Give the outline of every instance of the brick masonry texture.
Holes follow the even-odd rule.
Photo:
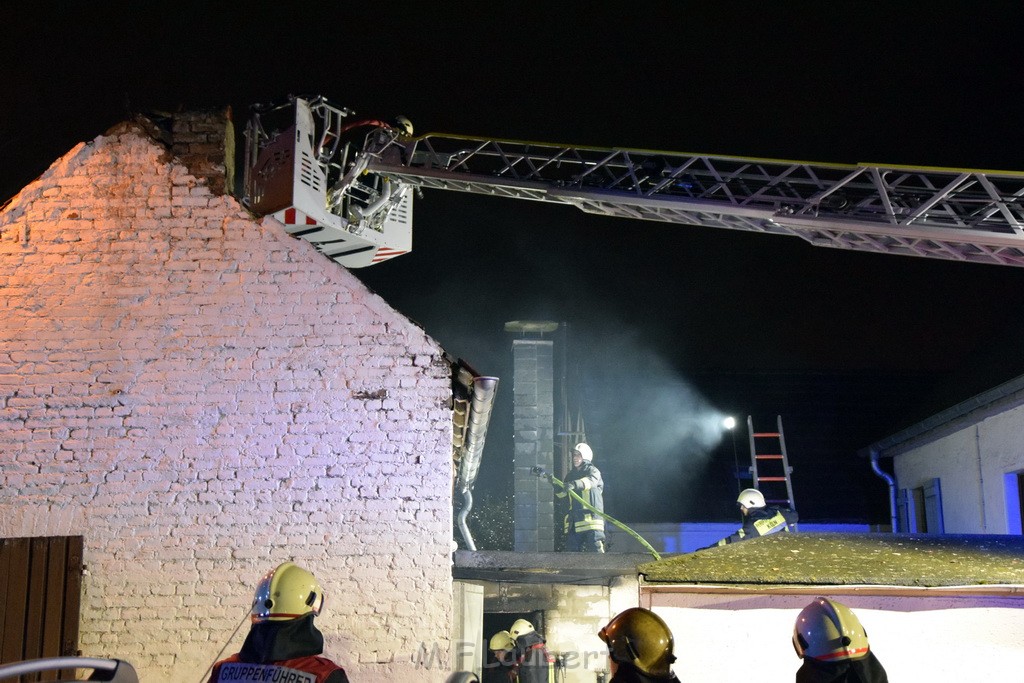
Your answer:
[[[554,547],[554,496],[550,484],[532,473],[532,467],[539,466],[553,473],[554,408],[553,389],[553,344],[549,340],[520,340],[513,341],[514,384],[515,473],[514,478],[514,547],[516,551],[535,552],[553,551]]]
[[[444,680],[451,618],[451,378],[439,345],[347,272],[291,236],[274,219],[255,220],[230,197],[218,195],[139,128],[126,124],[72,150],[0,211],[0,531],[4,536],[83,535],[86,547],[80,646],[85,655],[118,657],[134,662],[144,681],[198,681],[213,658],[235,652],[245,635],[252,590],[261,573],[287,559],[314,571],[327,590],[326,610],[318,621],[326,637],[326,654],[346,666],[353,681]],[[416,668],[424,653],[441,654],[431,670]]]

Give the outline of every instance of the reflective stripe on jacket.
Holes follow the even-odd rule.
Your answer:
[[[748,510],[743,526],[733,534],[717,542],[719,546],[784,531],[790,531],[790,525],[797,523],[798,516],[795,511],[779,508],[772,506],[761,508],[752,508]]]
[[[578,467],[572,468],[566,477],[564,482],[567,488],[572,488],[588,504],[597,510],[603,512],[603,480],[600,470],[590,462],[585,461]],[[589,531],[603,532],[605,528],[605,520],[599,515],[594,514],[569,495],[569,512],[566,521],[566,531],[573,530],[578,533]],[[565,491],[559,491],[557,495],[563,498],[568,495]]]

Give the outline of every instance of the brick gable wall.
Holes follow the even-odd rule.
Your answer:
[[[196,681],[219,652],[235,652],[248,629],[243,622],[257,577],[283,560],[294,560],[316,573],[328,593],[325,613],[317,620],[326,636],[326,654],[345,665],[354,681],[443,680],[445,671],[414,668],[423,647],[447,657],[451,608],[450,375],[437,344],[348,273],[289,235],[273,220],[254,221],[231,197],[215,195],[141,130],[126,125],[71,151],[0,211],[0,534],[7,536],[83,534],[86,548],[80,647],[87,656],[113,656],[133,661],[145,681]]]

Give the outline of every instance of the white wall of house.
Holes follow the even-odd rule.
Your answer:
[[[925,592],[915,596],[873,594],[862,588],[855,594],[820,592],[852,608],[865,627],[873,651],[884,666],[891,681],[976,681],[1017,680],[1024,665],[1024,604],[1019,596],[930,596]],[[798,611],[811,602],[816,595],[761,594],[736,591],[715,593],[675,592],[644,587],[640,602],[663,617],[673,631],[678,660],[673,669],[681,681],[689,683],[756,680],[763,681],[792,681],[800,663],[790,640]]]
[[[1020,406],[975,422],[947,435],[897,455],[894,459],[894,472],[900,489],[912,490],[927,486],[930,480],[938,479],[941,491],[942,513],[945,533],[986,533],[993,534],[1020,533],[1019,504],[1013,476],[1008,490],[1007,476],[1024,471],[1024,406]]]
[[[637,605],[638,593],[638,582],[635,576],[617,578],[608,586],[553,586],[553,592],[557,600],[557,607],[545,613],[549,651],[560,659],[563,673],[561,679],[566,683],[590,683],[595,680],[598,672],[608,672],[607,648],[596,634],[614,616],[623,610]]]
[[[344,270],[289,235],[274,220],[255,221],[230,197],[216,196],[147,137],[124,127],[73,149],[0,212],[0,533],[5,536],[84,535],[87,574],[84,578],[80,646],[85,655],[128,658],[146,681],[197,681],[214,658],[236,651],[247,630],[247,611],[258,576],[282,561],[293,560],[314,571],[327,590],[326,612],[317,620],[326,636],[326,651],[358,681],[443,680],[447,674],[451,612],[451,450],[450,375],[439,345]],[[430,670],[423,670],[424,654],[439,653]]]

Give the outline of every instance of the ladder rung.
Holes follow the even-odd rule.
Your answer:
[[[755,487],[759,487],[763,484],[766,488],[773,489],[776,496],[786,496],[772,499],[765,496],[767,502],[793,508],[791,476],[793,468],[788,465],[785,441],[782,430],[781,415],[778,419],[778,431],[754,431],[752,417],[747,417],[751,462],[750,473]],[[779,476],[758,476],[759,467],[772,471]],[[757,441],[757,439],[774,439],[774,442]],[[764,453],[757,453],[759,447],[763,447]],[[785,484],[786,491],[778,490]]]

